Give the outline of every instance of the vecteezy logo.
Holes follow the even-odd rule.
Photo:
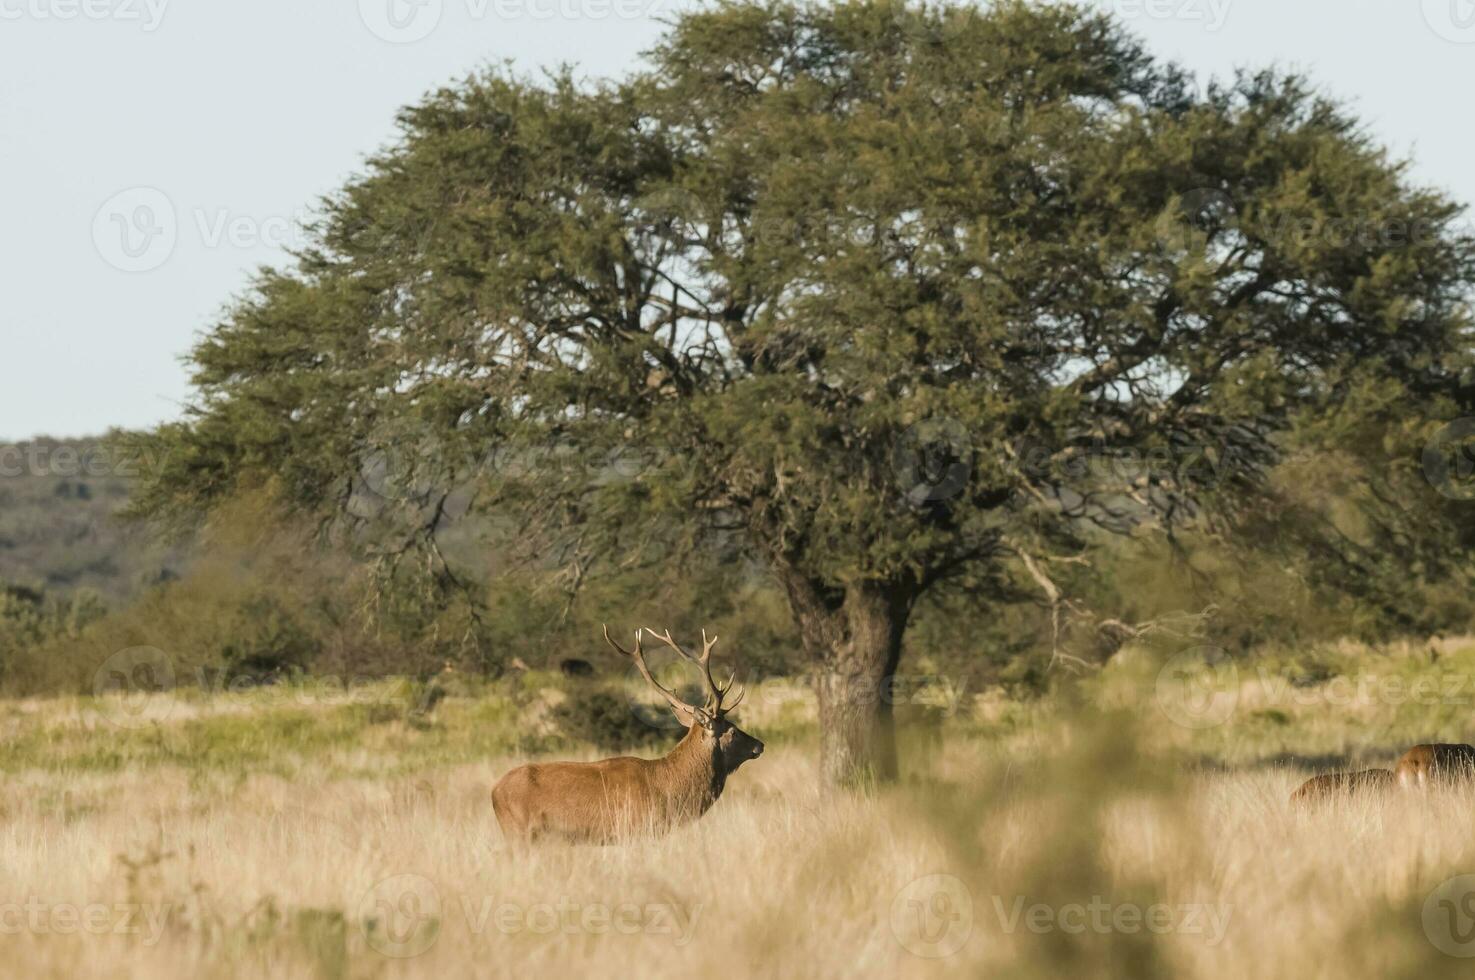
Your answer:
[[[1192,729],[1204,729],[1218,726],[1227,721],[1237,706],[1239,687],[1238,668],[1223,650],[1210,646],[1201,646],[1184,651],[1170,658],[1157,675],[1155,696],[1159,709],[1174,723]]]
[[[444,443],[439,433],[423,420],[413,416],[393,415],[380,422],[369,435],[361,465],[361,474],[365,490],[382,501],[391,503],[422,500],[440,483],[448,478]]]
[[[1452,42],[1466,44],[1475,43],[1475,0],[1422,0],[1423,16],[1431,28],[1441,37]]]
[[[1437,949],[1450,956],[1464,958],[1475,957],[1475,875],[1460,875],[1444,881],[1429,894],[1423,906],[1422,921],[1426,936]]]
[[[891,905],[890,924],[897,941],[909,952],[919,957],[933,959],[950,956],[961,950],[971,935],[973,924],[973,906],[971,892],[959,878],[948,874],[933,874],[914,880],[898,892]]]
[[[396,958],[408,958],[421,955],[432,947],[440,935],[441,901],[437,887],[427,878],[417,874],[401,874],[381,880],[364,894],[358,908],[361,927],[369,946],[383,955]]]
[[[435,30],[439,23],[443,12],[443,0],[359,0],[360,18],[372,33],[383,40],[393,43],[412,43],[423,39]]]
[[[108,657],[94,674],[93,683],[94,704],[98,713],[109,722],[123,728],[142,727],[159,718],[159,714],[146,712],[152,696],[174,690],[175,677],[172,661],[163,651],[153,647],[141,646],[120,650]]]
[[[136,187],[122,191],[109,199],[95,212],[92,228],[93,241],[101,257],[115,268],[125,272],[143,272],[153,270],[164,264],[173,253],[177,240],[177,219],[173,204],[163,192],[151,187]]]
[[[957,496],[966,486],[972,470],[972,452],[966,428],[954,418],[939,418],[924,421],[911,426],[902,433],[893,451],[893,467],[904,495],[911,505],[920,506],[928,502],[944,500]]]
[[[1424,448],[1421,460],[1423,472],[1430,485],[1441,495],[1454,500],[1475,500],[1475,417],[1467,417],[1452,422],[1440,429]]]

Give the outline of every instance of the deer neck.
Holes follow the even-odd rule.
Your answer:
[[[707,742],[700,726],[693,725],[679,743],[659,762],[664,789],[673,802],[682,808],[694,807],[696,815],[702,813],[720,796],[725,784],[726,773],[720,764],[719,750],[716,744]]]

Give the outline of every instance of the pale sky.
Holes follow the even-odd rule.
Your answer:
[[[486,62],[510,59],[523,70],[568,60],[599,77],[631,69],[679,0],[0,0],[0,440],[97,434],[111,426],[142,427],[177,417],[190,392],[180,358],[258,266],[278,261],[304,208],[336,187],[391,135],[394,109]],[[1161,56],[1178,61],[1203,77],[1271,63],[1305,69],[1329,92],[1352,103],[1374,133],[1397,153],[1415,159],[1414,176],[1464,202],[1475,202],[1475,148],[1470,100],[1475,91],[1475,0],[1096,0],[1115,12]]]

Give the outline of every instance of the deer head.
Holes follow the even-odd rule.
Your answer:
[[[702,652],[694,657],[672,638],[670,631],[660,632],[649,628],[636,630],[634,650],[626,650],[611,638],[606,625],[603,632],[607,642],[622,655],[632,660],[643,677],[667,702],[678,721],[688,729],[688,738],[697,737],[719,762],[723,775],[733,772],[745,762],[760,756],[764,748],[763,743],[730,722],[725,716],[741,703],[745,690],[740,689],[730,703],[726,700],[735,683],[735,670],[726,685],[718,685],[711,672],[710,657],[718,637],[708,638],[706,631],[702,630]],[[643,653],[643,641],[646,633],[667,646],[679,657],[698,668],[705,690],[704,703],[700,706],[690,704],[659,683],[648,668]]]

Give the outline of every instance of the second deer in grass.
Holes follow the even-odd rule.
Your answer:
[[[1475,746],[1460,744],[1423,744],[1412,747],[1400,757],[1393,770],[1375,769],[1358,772],[1325,774],[1308,779],[1291,796],[1292,803],[1307,804],[1348,797],[1356,794],[1381,793],[1396,785],[1405,789],[1422,789],[1431,786],[1449,786],[1465,780],[1475,781]]]
[[[701,655],[692,657],[669,634],[649,633],[698,668],[707,694],[703,706],[689,704],[657,682],[645,663],[642,647],[644,631],[636,630],[634,650],[625,650],[612,640],[606,627],[604,637],[620,653],[632,659],[642,676],[666,701],[688,733],[664,758],[651,760],[623,756],[594,762],[555,762],[523,765],[505,775],[492,790],[493,809],[504,834],[511,839],[534,841],[547,837],[579,842],[607,842],[642,832],[659,832],[702,815],[722,793],[728,776],[745,762],[762,754],[763,743],[732,724],[725,716],[741,702],[741,693],[729,704],[723,702],[733,685],[719,686],[711,676],[710,655],[717,638],[704,635]]]
[[[1323,774],[1310,778],[1291,794],[1291,802],[1298,804],[1314,804],[1365,793],[1378,793],[1391,789],[1394,784],[1394,773],[1385,769],[1373,769],[1355,772],[1342,772]]]

